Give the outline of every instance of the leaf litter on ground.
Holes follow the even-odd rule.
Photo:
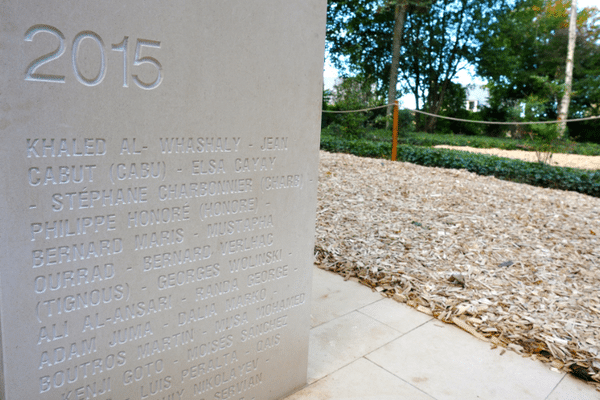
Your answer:
[[[387,296],[447,323],[452,323],[482,340],[550,364],[554,368],[569,372],[600,387],[600,238],[594,233],[600,231],[600,199],[577,193],[535,187],[477,175],[464,170],[453,170],[321,152],[315,253],[318,267],[358,281]]]

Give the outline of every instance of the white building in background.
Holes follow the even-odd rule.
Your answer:
[[[482,85],[470,84],[466,86],[466,97],[465,108],[470,111],[475,112],[479,112],[482,106],[489,106],[489,90]]]

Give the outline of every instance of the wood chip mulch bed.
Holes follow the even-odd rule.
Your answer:
[[[316,256],[319,267],[359,281],[386,296],[407,304],[442,321],[456,325],[480,339],[550,364],[552,368],[569,372],[600,387],[600,199],[576,193],[529,186],[476,175],[467,171],[425,167],[406,163],[321,152],[317,220]]]

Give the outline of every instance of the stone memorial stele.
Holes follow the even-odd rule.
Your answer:
[[[0,260],[1,400],[85,400],[280,399],[306,383],[311,270],[313,258],[326,0],[102,0],[3,0],[0,5],[1,240]]]

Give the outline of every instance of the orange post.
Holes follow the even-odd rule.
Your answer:
[[[394,104],[393,117],[393,133],[392,154],[391,159],[392,161],[396,161],[397,153],[397,149],[398,127],[398,101],[396,100]]]

